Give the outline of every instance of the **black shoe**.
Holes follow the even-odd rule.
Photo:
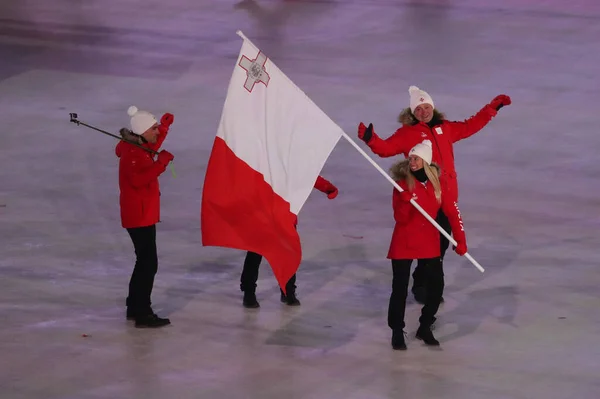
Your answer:
[[[154,311],[153,313],[152,309],[141,311],[143,312],[136,311],[135,308],[131,308],[127,307],[126,314],[126,319],[128,320],[132,320],[132,321],[136,319],[136,317],[139,313],[144,314],[154,314]]]
[[[425,287],[413,287],[412,292],[415,300],[420,304],[425,304],[426,300],[426,291]]]
[[[281,302],[286,304],[289,306],[299,306],[301,305],[300,301],[296,298],[295,292],[291,291],[290,291],[287,296],[282,293],[284,292],[281,292],[281,294],[280,298]]]
[[[135,322],[135,327],[140,328],[156,328],[165,326],[170,324],[170,320],[167,318],[161,318],[154,314],[146,314],[148,315],[136,317]]]
[[[433,335],[430,327],[420,326],[416,333],[416,338],[420,340],[424,341],[425,344],[431,346],[438,346],[440,345],[439,341],[437,341]]]
[[[256,297],[255,292],[246,292],[244,293],[243,302],[243,306],[246,308],[259,308],[260,306],[258,302]]]
[[[391,342],[393,350],[407,350],[407,347],[405,341],[405,332],[402,330],[393,330],[392,338]]]

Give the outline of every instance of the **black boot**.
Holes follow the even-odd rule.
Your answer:
[[[426,301],[427,292],[426,287],[427,273],[426,260],[422,259],[419,259],[412,275],[413,279],[412,293],[416,302],[423,305]]]
[[[159,318],[156,314],[152,313],[147,313],[142,316],[136,316],[135,321],[135,327],[140,328],[156,328],[165,326],[170,324],[170,320],[167,318]]]
[[[417,331],[416,334],[416,338],[420,340],[424,341],[425,344],[431,346],[438,346],[441,344],[434,337],[430,327],[422,325],[421,325]]]
[[[281,302],[286,304],[289,306],[300,306],[301,304],[299,300],[297,298],[295,294],[295,291],[291,290],[288,290],[288,292],[287,296],[285,295],[281,289],[280,290],[280,294],[281,294],[280,298]]]
[[[392,338],[391,342],[393,350],[406,350],[407,348],[405,341],[405,333],[402,329],[393,330]]]
[[[260,306],[258,302],[254,291],[246,291],[244,292],[243,301],[243,306],[246,308],[259,308]]]

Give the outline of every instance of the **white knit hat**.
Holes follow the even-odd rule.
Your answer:
[[[131,118],[131,127],[133,132],[139,135],[143,134],[147,130],[157,123],[156,118],[151,113],[144,111],[138,110],[137,106],[130,106],[128,110],[128,114]]]
[[[429,166],[432,161],[432,144],[430,140],[424,140],[423,142],[416,145],[409,151],[409,156],[414,155],[418,156],[424,160]]]
[[[413,113],[416,107],[422,104],[429,104],[435,109],[433,101],[430,95],[426,92],[422,90],[415,86],[409,86],[410,102],[410,108]]]

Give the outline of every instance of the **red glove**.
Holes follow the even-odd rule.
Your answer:
[[[173,123],[174,119],[174,118],[173,114],[167,113],[166,113],[161,117],[160,124],[168,128]]]
[[[372,123],[367,127],[361,122],[358,127],[358,137],[366,143],[367,143],[371,140],[373,133],[373,127]]]
[[[334,185],[330,185],[332,186],[326,191],[327,196],[329,199],[333,199],[337,197],[338,193],[338,189]]]
[[[165,150],[162,150],[158,155],[157,162],[158,162],[166,166],[174,159],[174,156],[172,154]]]
[[[503,94],[497,96],[491,101],[489,105],[494,109],[498,111],[501,108],[506,105],[510,105],[511,104],[511,100],[509,96]]]
[[[410,202],[410,201],[413,197],[412,193],[408,191],[403,191],[399,193],[400,197],[400,199],[404,202]]]
[[[467,246],[465,241],[457,241],[457,245],[454,250],[458,255],[463,256],[466,252],[467,254]]]
[[[169,113],[165,113],[161,118],[160,123],[158,127],[160,133],[165,135],[168,131],[171,124],[173,123],[174,117],[173,115]]]
[[[361,121],[358,126],[358,137],[362,140],[364,136],[364,134],[366,130],[366,127]]]

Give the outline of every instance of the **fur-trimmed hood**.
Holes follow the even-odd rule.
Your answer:
[[[143,137],[134,133],[129,129],[125,128],[121,128],[119,132],[123,139],[117,145],[115,151],[116,156],[120,158],[123,154],[125,143],[143,144],[145,141]]]
[[[419,122],[415,117],[410,108],[406,108],[401,111],[398,120],[402,125],[407,126],[411,126],[415,125]],[[433,110],[434,114],[432,119],[433,125],[437,125],[442,123],[445,119],[445,115],[436,109]]]

